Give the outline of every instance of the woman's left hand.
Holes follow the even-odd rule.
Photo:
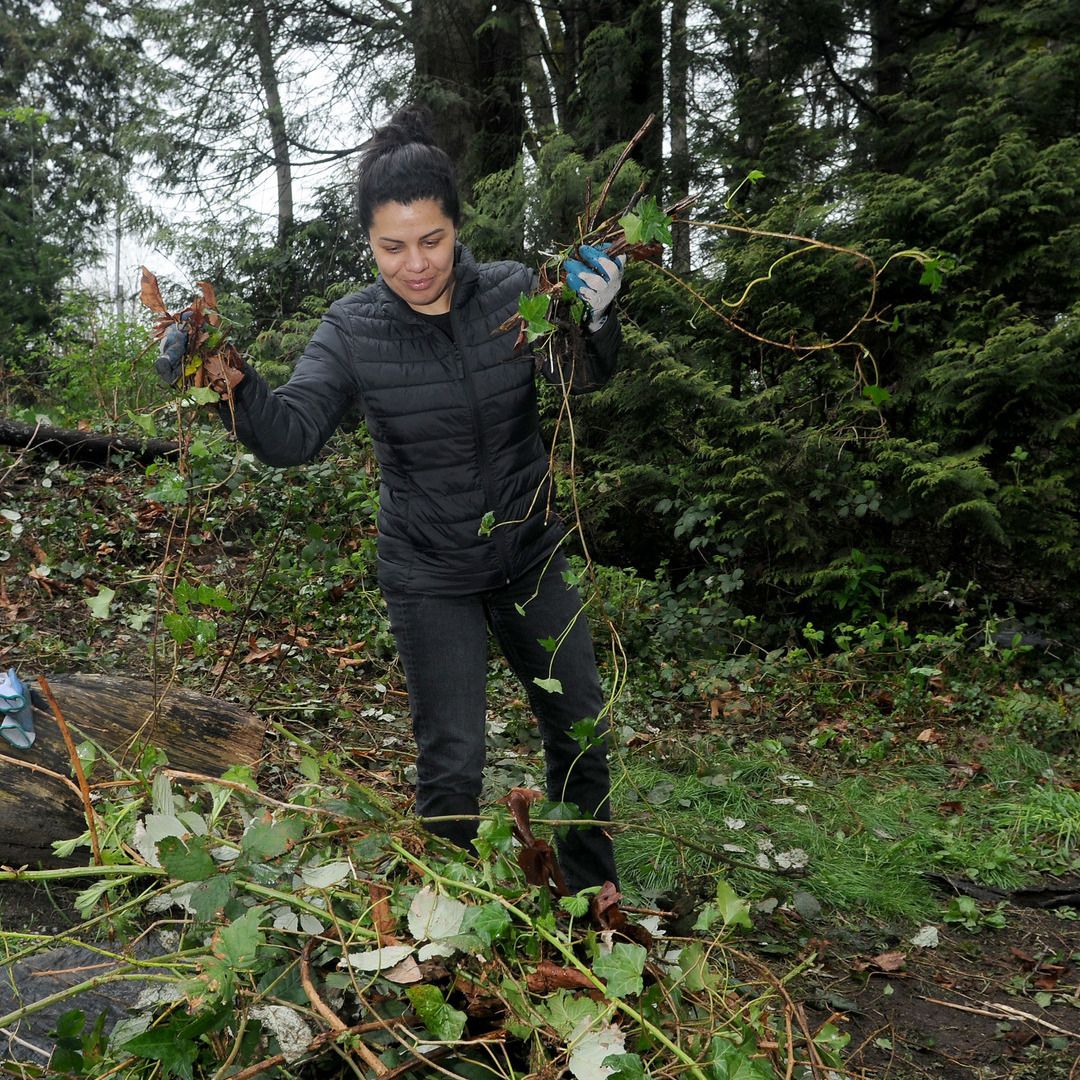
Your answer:
[[[607,244],[596,247],[582,245],[578,251],[580,259],[566,259],[564,263],[567,284],[589,308],[590,314],[587,324],[590,331],[598,330],[605,320],[607,311],[620,290],[624,257],[620,256],[611,257],[606,254]]]

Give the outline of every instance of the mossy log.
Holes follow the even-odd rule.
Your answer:
[[[136,764],[147,745],[165,750],[170,765],[180,769],[218,775],[234,764],[254,764],[260,755],[266,724],[237,705],[199,693],[128,677],[78,674],[49,677],[49,685],[76,744],[88,739],[124,766]],[[31,749],[19,750],[0,739],[0,864],[15,867],[26,865],[58,866],[51,843],[80,835],[86,828],[82,802],[76,791],[61,778],[72,778],[71,762],[60,728],[31,674],[22,674],[31,689],[37,738]],[[89,778],[90,782],[113,780],[113,770],[107,761],[99,761]]]

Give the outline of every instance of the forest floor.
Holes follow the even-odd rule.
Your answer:
[[[1075,754],[1080,709],[1069,660],[952,649],[945,640],[906,656],[897,636],[874,643],[864,635],[862,651],[725,670],[707,683],[698,665],[653,653],[637,658],[615,712],[614,792],[617,850],[628,905],[673,912],[668,933],[688,934],[722,878],[746,901],[751,925],[732,939],[728,963],[739,978],[767,968],[777,979],[799,969],[788,988],[814,1030],[831,1022],[847,1039],[844,1076],[899,1080],[1075,1080],[1080,1072],[1080,783]],[[258,782],[269,792],[287,792],[300,762],[299,744],[353,763],[393,806],[409,809],[412,751],[404,687],[375,591],[361,569],[370,554],[371,529],[336,531],[331,507],[340,470],[332,465],[299,484],[252,488],[238,465],[224,510],[168,499],[172,473],[136,468],[85,469],[39,457],[0,457],[0,667],[17,666],[25,678],[74,671],[145,676],[165,666],[189,689],[213,691],[259,712],[271,725]],[[487,796],[495,800],[514,786],[542,786],[539,743],[520,689],[497,660],[492,667]],[[77,922],[70,888],[10,883],[0,886],[0,929],[58,933]],[[163,611],[181,615],[164,630]]]

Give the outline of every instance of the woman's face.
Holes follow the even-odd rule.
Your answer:
[[[391,202],[383,203],[375,210],[369,230],[369,239],[379,271],[388,286],[418,312],[429,314],[441,314],[449,311],[453,284],[454,249],[456,238],[455,226],[436,199],[422,199],[406,204]]]

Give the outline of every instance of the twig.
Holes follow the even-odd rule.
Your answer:
[[[380,1021],[366,1021],[352,1026],[341,1032],[333,1031],[321,1032],[309,1043],[304,1052],[307,1056],[317,1054],[328,1044],[343,1036],[354,1036],[381,1029],[384,1024]],[[278,1053],[253,1064],[231,1076],[229,1080],[252,1080],[261,1073],[286,1063],[286,1054]],[[384,1080],[388,1080],[396,1070],[384,1073]]]
[[[608,176],[601,191],[596,207],[588,219],[586,233],[591,232],[600,218],[610,190],[618,174],[634,149],[644,136],[655,120],[655,113],[650,113],[639,129],[626,145]]]
[[[47,776],[65,785],[77,795],[82,796],[81,788],[68,777],[40,765],[5,755],[0,753],[0,763],[16,766]]]
[[[95,864],[102,865],[102,859],[96,825],[96,814],[92,805],[88,782],[69,729],[58,704],[51,690],[46,676],[42,673],[37,680],[45,696],[65,742],[73,769],[76,776],[88,827]]]
[[[926,1002],[955,1010],[996,1019],[1016,1018],[1038,1025],[1061,1035],[1080,1040],[1080,1034],[1060,1027],[1031,1014],[1007,1005],[983,1001],[982,1008],[926,997],[922,997]]]
[[[326,817],[336,822],[355,823],[354,819],[345,814],[339,813],[316,806],[307,806],[291,803],[276,799],[242,783],[204,774],[165,767],[159,770],[171,778],[212,784],[242,793],[266,804],[285,810],[293,810],[307,814]]]
[[[304,945],[300,958],[300,977],[303,988],[314,1009],[330,1026],[335,1035],[339,1035],[349,1030],[347,1026],[320,997],[311,978],[310,967],[310,956],[318,939],[312,936]],[[349,1042],[369,1068],[373,1069],[377,1076],[381,1076],[387,1072],[387,1068],[373,1051],[357,1035]]]

